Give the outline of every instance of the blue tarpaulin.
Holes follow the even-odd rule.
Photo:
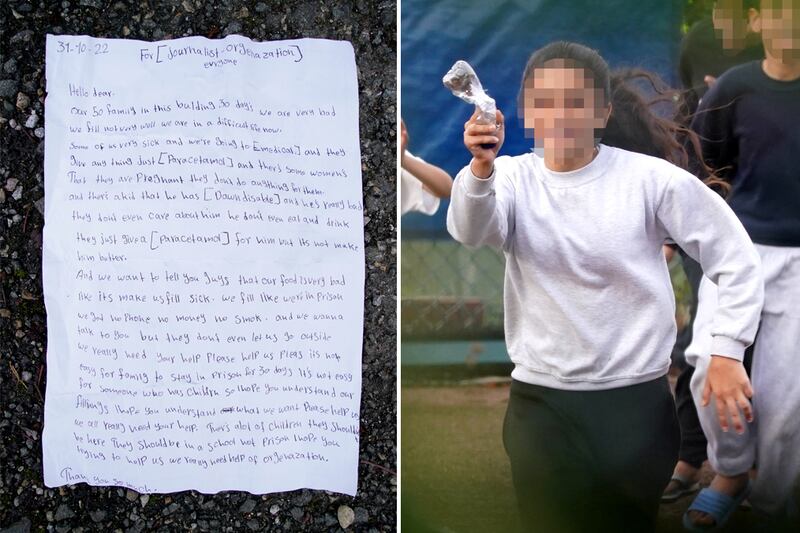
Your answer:
[[[677,65],[683,2],[664,0],[516,0],[494,1],[460,0],[403,0],[401,7],[401,113],[410,134],[410,151],[454,175],[471,159],[462,142],[463,125],[473,112],[473,108],[455,97],[442,85],[441,78],[456,60],[463,59],[470,63],[506,118],[506,139],[500,154],[517,155],[530,150],[533,141],[525,138],[516,112],[516,100],[525,63],[533,51],[554,40],[575,41],[597,49],[611,67],[641,67],[657,73],[672,86],[677,85]],[[411,214],[403,217],[403,235],[443,236],[447,203],[443,203],[435,217]]]

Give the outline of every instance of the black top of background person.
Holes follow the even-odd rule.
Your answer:
[[[778,246],[800,246],[800,180],[798,176],[800,155],[800,80],[780,81],[768,77],[763,70],[759,59],[732,68],[723,74],[702,99],[690,127],[700,135],[706,162],[733,185],[727,200],[755,243]]]

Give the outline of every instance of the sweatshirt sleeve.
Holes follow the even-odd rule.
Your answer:
[[[414,211],[429,215],[435,214],[439,207],[440,203],[440,199],[425,189],[421,181],[415,177],[412,173],[401,167],[401,195],[401,215]],[[415,157],[407,152],[406,157]]]
[[[513,214],[514,192],[512,181],[500,158],[497,158],[492,174],[488,178],[482,179],[475,176],[468,165],[459,172],[454,181],[447,216],[447,229],[454,239],[468,246],[476,247],[487,245],[497,248],[505,248],[513,229]]]
[[[657,210],[657,218],[669,237],[673,239],[687,254],[700,263],[705,275],[718,286],[718,306],[712,324],[712,355],[719,355],[742,361],[746,348],[753,342],[758,326],[764,295],[760,257],[744,227],[724,200],[694,176],[677,168],[663,191]]]

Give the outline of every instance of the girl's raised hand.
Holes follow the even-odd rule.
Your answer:
[[[487,178],[491,175],[494,161],[504,141],[504,116],[498,109],[496,113],[497,126],[476,123],[479,114],[477,110],[464,125],[464,144],[473,156],[471,167],[473,174],[480,178]]]

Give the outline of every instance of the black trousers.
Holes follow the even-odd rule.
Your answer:
[[[669,480],[678,455],[679,427],[673,399],[666,376],[650,382],[602,391],[564,391],[513,381],[503,431],[503,441],[510,460],[514,486],[525,531],[563,533],[620,531],[633,532],[654,531],[661,492]]]
[[[699,469],[707,458],[707,440],[700,424],[697,412],[690,389],[690,384],[695,368],[686,363],[676,381],[675,398],[681,433],[679,459]]]
[[[692,338],[694,318],[695,318],[697,309],[697,299],[700,283],[703,276],[702,266],[686,254],[680,247],[678,251],[681,257],[684,271],[691,290],[691,298],[689,320],[683,329],[678,333],[672,353],[672,362],[680,368],[684,368],[689,365],[685,362],[685,357],[684,352],[691,342]]]
[[[697,298],[699,287],[703,274],[701,266],[683,251],[679,249],[682,260],[684,270],[692,292],[692,301],[690,311],[690,319],[682,331],[678,334],[672,356],[673,361],[681,370],[676,383],[675,398],[681,433],[681,441],[679,453],[679,459],[687,463],[699,469],[707,458],[707,440],[700,424],[696,408],[691,393],[690,384],[694,371],[694,367],[686,363],[684,353],[692,339],[693,324],[697,308]]]

